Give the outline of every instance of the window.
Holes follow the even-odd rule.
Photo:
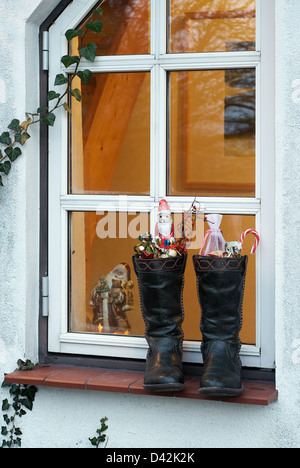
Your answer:
[[[82,64],[82,70],[88,68],[94,73],[86,87],[76,78],[73,85],[81,90],[82,102],[73,101],[71,117],[60,113],[49,137],[49,352],[144,359],[147,351],[137,285],[131,260],[139,235],[154,231],[159,200],[166,197],[175,216],[188,209],[196,196],[205,213],[222,213],[222,227],[225,239],[236,240],[246,228],[257,228],[263,240],[255,256],[250,256],[244,305],[244,322],[241,337],[243,343],[241,354],[244,366],[272,368],[274,364],[274,241],[273,125],[273,0],[106,0],[103,6],[103,31],[99,38],[96,61]],[[72,73],[72,68],[64,69],[59,58],[66,53],[65,30],[83,26],[97,1],[73,1],[49,29],[50,47],[49,87],[58,73]],[[199,252],[199,248],[189,251],[184,293],[184,362],[201,362],[200,343],[200,314],[191,255]],[[118,308],[105,296],[108,281],[117,278],[115,295],[120,293],[118,280],[125,282]],[[71,47],[74,55],[79,45],[74,38]],[[92,31],[87,40],[96,41]]]

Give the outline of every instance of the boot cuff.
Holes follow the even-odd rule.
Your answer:
[[[187,253],[182,255],[177,257],[162,258],[154,259],[146,259],[140,258],[136,255],[132,257],[134,268],[136,273],[154,273],[152,272],[162,273],[170,271],[179,271],[184,272],[187,257]]]
[[[194,255],[193,258],[194,267],[196,272],[199,271],[240,271],[244,272],[246,268],[247,264],[248,258],[247,256],[239,257],[214,257]]]

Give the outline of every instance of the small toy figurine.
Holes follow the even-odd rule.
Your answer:
[[[133,309],[133,283],[131,280],[130,266],[126,263],[119,263],[110,273],[105,276],[100,276],[98,283],[92,288],[90,300],[90,306],[93,307],[93,313],[92,326],[102,333],[110,333],[129,334],[131,329],[126,312]]]
[[[228,257],[241,257],[242,243],[240,242],[234,241],[230,241],[232,242],[226,242],[225,245],[225,251]]]
[[[175,242],[173,220],[172,221],[171,211],[169,205],[167,201],[163,199],[159,203],[158,218],[156,226],[155,240],[161,251],[165,252],[167,250],[176,248],[174,246]]]

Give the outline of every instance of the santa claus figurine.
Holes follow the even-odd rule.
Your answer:
[[[172,217],[170,208],[167,201],[163,199],[159,203],[158,215],[158,219],[156,224],[155,237],[156,243],[163,252],[174,249],[175,240],[174,235],[174,229]]]

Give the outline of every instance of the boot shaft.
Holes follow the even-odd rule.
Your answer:
[[[145,335],[156,339],[165,336],[182,338],[183,334],[181,327],[184,314],[183,310],[182,297],[184,282],[184,274],[187,256],[186,254],[173,258],[143,259],[136,256],[133,257],[133,265],[138,279],[140,298],[142,313],[146,327]]]
[[[203,337],[203,344],[210,340],[222,340],[228,343],[236,344],[239,340],[239,334],[242,324],[242,306],[244,293],[246,270],[248,257],[234,258],[223,258],[194,256],[193,259],[197,280],[198,297],[201,309],[201,329]]]

